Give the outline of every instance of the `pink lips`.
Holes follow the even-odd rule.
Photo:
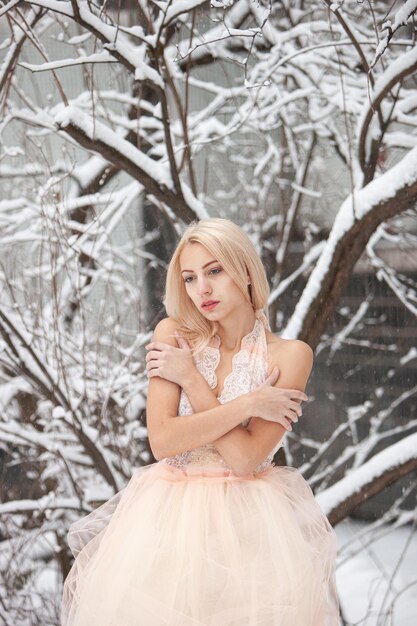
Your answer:
[[[217,306],[218,302],[219,301],[206,301],[208,302],[204,302],[201,306],[202,309],[207,310],[211,310],[215,308]]]

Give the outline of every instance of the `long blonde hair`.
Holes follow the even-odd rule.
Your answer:
[[[241,228],[228,219],[220,218],[211,218],[192,222],[184,232],[175,250],[168,267],[164,303],[168,316],[172,317],[181,325],[180,332],[190,343],[193,353],[197,352],[203,348],[217,332],[217,323],[208,321],[195,306],[187,294],[185,284],[181,276],[180,255],[186,245],[190,243],[200,243],[213,255],[240,289],[247,300],[252,306],[256,315],[263,323],[266,328],[270,329],[267,314],[267,307],[269,292],[269,287],[264,266],[251,241]],[[251,283],[248,288],[248,275]]]

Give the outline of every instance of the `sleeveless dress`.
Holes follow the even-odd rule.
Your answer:
[[[238,476],[231,470],[211,443],[136,469],[126,487],[92,512],[70,526],[67,540],[76,559],[64,583],[61,611],[61,626],[338,626],[338,604],[335,585],[336,540],[334,531],[313,496],[311,489],[296,468],[274,466],[272,458],[282,441],[250,475]],[[268,376],[268,358],[265,329],[258,317],[251,332],[242,339],[240,351],[233,357],[232,370],[225,380],[219,402],[225,403],[258,387]],[[220,358],[220,338],[216,335],[208,346],[195,357],[196,366],[213,390],[217,386],[216,371]],[[188,415],[194,412],[186,395],[182,390],[178,415]],[[247,428],[249,419],[241,423]]]

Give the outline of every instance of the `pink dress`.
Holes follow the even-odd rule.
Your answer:
[[[67,540],[76,559],[64,583],[61,619],[62,626],[339,626],[338,607],[335,585],[335,533],[314,498],[311,489],[296,468],[274,466],[272,462],[274,449],[251,475],[236,476],[212,445],[208,444],[135,470],[127,486],[105,503],[70,527]],[[266,335],[262,322],[257,318],[251,332],[242,339],[241,350],[233,357],[232,370],[227,377],[219,400],[222,404],[257,387],[266,379],[268,369]],[[215,371],[220,360],[219,339],[217,335],[196,359],[196,366],[214,390],[217,384]],[[182,391],[178,415],[189,415],[193,410],[186,395]]]

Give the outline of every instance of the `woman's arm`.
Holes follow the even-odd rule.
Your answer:
[[[252,472],[271,452],[282,439],[287,429],[280,424],[266,421],[258,417],[252,417],[247,429],[240,424],[212,442],[227,463],[235,472],[244,474]],[[304,391],[312,368],[313,360],[313,352],[309,345],[298,340],[288,342],[285,348],[280,348],[279,357],[273,343],[270,348],[270,359],[272,366],[282,367],[280,375],[274,386],[284,388],[293,388]],[[192,379],[188,380],[184,389],[195,411],[212,408],[220,404],[206,380],[197,371]],[[285,364],[283,368],[280,363]]]
[[[211,442],[235,427],[242,419],[249,418],[252,413],[251,398],[242,396],[232,402],[196,412],[192,415],[182,416],[177,415],[180,393],[179,385],[163,378],[156,376],[149,379],[146,413],[147,417],[147,426],[150,445],[156,459],[160,459],[180,453]],[[153,341],[161,341],[176,346],[176,340],[173,333],[176,326],[172,319],[168,318],[161,321],[155,329]]]
[[[212,442],[225,461],[237,474],[245,467],[248,454],[248,448],[251,436],[247,429],[240,424]],[[184,387],[184,390],[189,399],[194,411],[199,411],[216,407],[221,405],[214,392],[208,384],[204,377],[196,370],[193,377],[188,380]],[[240,415],[240,421],[245,421]],[[260,417],[251,419],[259,419],[263,421]],[[281,428],[285,431],[284,427]]]
[[[180,385],[187,388],[197,369],[182,354],[179,360],[178,349],[173,353],[171,345],[177,347],[174,332],[178,325],[174,320],[167,318],[159,323],[156,327],[152,343],[148,347],[153,349],[146,357],[154,360],[147,365],[150,378],[148,391],[147,414],[148,433],[152,451],[157,459],[164,458],[215,441],[230,431],[242,421],[256,414],[260,416],[259,421],[271,420],[275,423],[280,422],[287,428],[290,421],[296,418],[297,403],[308,398],[305,394],[295,389],[281,389],[279,394],[271,388],[241,396],[222,406],[208,388],[215,401],[206,411],[207,406],[189,416],[177,416],[180,391]],[[238,427],[239,431],[246,437],[243,427]],[[173,367],[173,356],[176,362]]]

